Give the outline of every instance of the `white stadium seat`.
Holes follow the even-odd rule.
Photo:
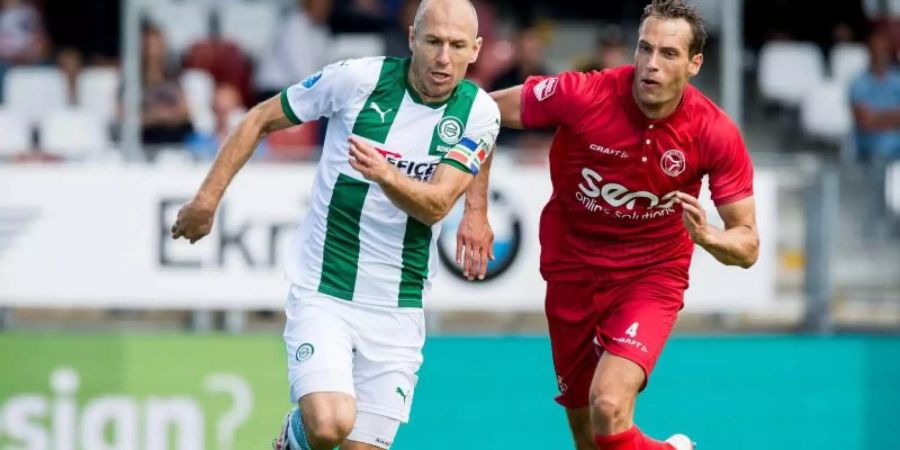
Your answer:
[[[177,2],[169,0],[159,0],[146,3],[145,11],[149,17],[162,31],[165,37],[168,51],[172,53],[182,54],[194,43],[207,37],[209,33],[209,10],[207,6],[200,2],[185,1]]]
[[[889,210],[897,217],[900,217],[900,161],[895,161],[887,168],[886,187],[886,197]]]
[[[856,43],[841,43],[833,46],[830,52],[830,65],[832,78],[836,81],[845,85],[849,85],[867,69],[869,65],[869,56],[868,51],[865,45]]]
[[[21,116],[6,110],[0,110],[0,159],[11,157],[28,151],[31,147],[31,129]]]
[[[761,50],[759,59],[758,82],[761,93],[768,100],[790,107],[798,106],[808,91],[824,81],[824,59],[818,47],[814,44],[807,42],[787,42],[773,41],[765,44]]]
[[[332,62],[347,59],[382,55],[385,50],[385,43],[383,37],[379,34],[375,33],[371,34],[367,33],[354,33],[352,34],[342,34],[335,36],[332,47],[329,51]]]
[[[827,83],[820,84],[808,91],[802,101],[800,111],[800,118],[802,126],[806,134],[835,144],[841,144],[848,139],[853,127],[852,115],[849,103],[849,96],[846,85],[832,81]]]
[[[270,48],[279,24],[279,9],[274,3],[264,2],[249,3],[245,2],[224,3],[219,9],[220,30],[223,36],[235,42],[254,59],[258,59],[266,50]],[[283,39],[290,39],[290,36],[284,36]]]
[[[120,84],[119,73],[118,69],[110,67],[90,67],[83,70],[79,75],[77,82],[77,104],[81,109],[92,112],[107,123],[111,122],[115,118],[118,101]]]
[[[29,124],[33,123],[49,112],[55,110],[66,107],[69,101],[68,90],[63,73],[58,68],[44,67],[14,67],[7,72],[3,87],[4,91],[4,106],[10,112],[21,115]]]
[[[190,69],[183,72],[180,79],[180,84],[186,99],[194,128],[198,131],[208,133],[214,131],[214,118],[212,110],[212,103],[214,94],[215,84],[214,80],[207,72],[197,69]]]
[[[78,109],[72,108],[52,112],[41,121],[39,133],[41,146],[47,153],[71,159],[87,158],[100,154],[109,147],[109,140],[106,127],[102,119],[89,112]]]

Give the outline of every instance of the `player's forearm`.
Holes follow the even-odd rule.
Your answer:
[[[480,170],[471,183],[465,194],[465,212],[477,212],[486,213],[488,201],[487,196],[488,192],[489,176],[490,169],[493,157],[493,151],[482,165]]]
[[[720,262],[727,265],[739,266],[743,268],[749,268],[755,263],[758,257],[759,238],[757,232],[749,226],[738,226],[725,230],[718,229],[710,226],[705,241],[699,244]]]
[[[432,225],[445,217],[449,212],[458,196],[445,187],[439,184],[424,183],[408,177],[393,169],[388,177],[378,182],[387,197],[399,208],[415,219],[427,225]]]
[[[231,134],[226,138],[196,196],[200,200],[216,208],[221,199],[227,187],[236,174],[250,158],[264,133],[263,128],[256,116],[251,112]]]

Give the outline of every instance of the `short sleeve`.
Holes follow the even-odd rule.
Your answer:
[[[460,170],[476,175],[492,151],[499,132],[500,124],[500,115],[499,108],[494,100],[483,91],[479,91],[471,113],[462,139],[446,153],[441,162],[452,166]]]
[[[550,76],[534,76],[528,77],[523,85],[521,96],[521,120],[525,128],[549,128],[567,124],[580,115],[573,113],[573,107],[576,111],[584,102],[589,90],[590,75],[582,72],[565,72],[558,75]]]
[[[316,120],[322,117],[329,117],[336,112],[350,105],[359,89],[362,60],[347,60],[328,65],[318,72],[308,77],[302,81],[283,90],[280,95],[282,108],[285,114],[292,123],[296,124]]]
[[[753,195],[753,181],[754,171],[751,159],[738,128],[730,120],[723,116],[710,130],[710,134],[707,139],[705,152],[707,156],[707,171],[709,178],[709,185],[713,202],[719,207],[744,199]]]

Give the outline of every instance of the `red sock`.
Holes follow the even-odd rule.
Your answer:
[[[635,426],[628,430],[614,435],[595,435],[594,440],[597,445],[597,450],[674,450],[674,447],[667,443],[654,440],[646,436]]]

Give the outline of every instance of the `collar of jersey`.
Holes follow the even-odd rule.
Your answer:
[[[453,93],[444,100],[437,102],[430,103],[423,100],[419,94],[410,83],[408,79],[410,71],[411,62],[411,58],[404,58],[403,73],[401,78],[406,89],[410,97],[415,103],[435,109],[441,108],[449,102],[455,95],[459,85],[455,86]]]

